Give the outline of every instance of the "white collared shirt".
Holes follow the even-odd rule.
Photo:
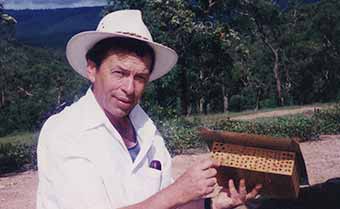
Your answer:
[[[138,141],[141,149],[134,163],[120,135],[110,122],[97,102],[90,88],[86,94],[77,102],[47,120],[40,133],[38,147],[38,160],[39,182],[37,197],[37,209],[112,209],[130,205],[144,200],[157,192],[171,183],[171,158],[166,148],[163,140],[152,121],[138,104],[129,115],[136,132]],[[162,165],[162,172],[148,166],[152,160],[159,160]]]

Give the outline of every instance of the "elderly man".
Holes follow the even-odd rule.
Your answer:
[[[243,180],[238,191],[236,190],[232,181],[229,182],[229,192],[223,192],[211,199],[205,197],[210,196],[216,187],[216,168],[219,164],[211,160],[204,161],[188,170],[174,182],[171,178],[171,158],[165,146],[162,138],[151,120],[138,104],[146,86],[151,81],[157,79],[166,74],[175,64],[177,60],[177,54],[171,49],[160,44],[154,42],[147,28],[143,23],[140,11],[134,10],[124,10],[111,13],[101,20],[96,31],[83,32],[76,35],[69,41],[66,52],[68,60],[73,69],[92,83],[91,87],[81,99],[58,114],[49,118],[43,127],[39,138],[38,153],[39,182],[37,202],[37,209],[112,209],[116,208],[137,209],[155,209],[186,208],[190,207],[199,208],[232,208],[244,204],[247,199],[254,197],[257,193],[258,188],[247,194]]]

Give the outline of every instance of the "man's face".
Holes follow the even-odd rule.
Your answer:
[[[98,70],[92,61],[88,60],[88,77],[93,86],[93,92],[99,104],[109,117],[122,118],[128,115],[129,113],[138,102],[142,95],[149,78],[151,65],[151,56],[145,56],[142,58],[131,52],[118,50],[110,52],[104,60]]]

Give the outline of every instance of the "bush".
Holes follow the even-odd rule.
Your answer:
[[[21,144],[17,144],[7,143],[5,144],[0,144],[0,174],[3,173],[11,172],[29,169],[31,168],[35,168],[36,164],[36,147],[35,145]]]
[[[164,139],[169,152],[173,155],[184,153],[188,150],[192,149],[203,148],[205,145],[203,141],[199,139],[197,129],[200,125],[199,121],[195,121],[191,122],[188,121],[183,118],[173,118],[173,119],[158,121],[157,123],[157,127]]]
[[[337,103],[334,108],[332,108],[320,111],[321,110],[316,110],[314,115],[313,116],[314,121],[318,124],[320,134],[339,134],[340,132],[340,103]]]
[[[239,112],[244,109],[244,105],[246,101],[245,101],[246,99],[241,95],[235,95],[231,96],[229,103],[229,111],[238,112]]]
[[[249,133],[254,134],[267,135],[275,137],[298,137],[305,140],[307,139],[316,138],[317,134],[313,129],[314,125],[312,120],[301,115],[297,116],[283,117],[273,118],[269,119],[260,121],[234,121],[230,120],[218,122],[214,127],[215,129],[220,130],[224,130],[228,131],[237,132]]]
[[[273,98],[268,98],[260,101],[260,104],[259,104],[261,108],[273,108],[277,107],[277,105],[276,98],[271,97]]]
[[[240,132],[264,135],[268,135],[276,137],[298,137],[304,140],[309,140],[318,139],[319,135],[324,134],[340,134],[340,105],[338,104],[333,108],[322,110],[315,110],[315,113],[311,116],[307,116],[302,114],[290,116],[286,116],[266,119],[261,119],[253,121],[236,121],[228,120],[220,121],[215,124],[213,128],[217,130],[223,130],[236,132]]]
[[[313,140],[318,139],[320,134],[340,134],[340,105],[338,105],[334,108],[323,110],[315,110],[314,115],[308,115],[302,114],[272,118],[264,118],[253,121],[247,121],[221,120],[210,126],[208,128],[227,131],[265,135],[276,137],[297,137],[303,140]],[[188,150],[194,149],[194,151],[202,150],[206,151],[207,147],[205,143],[201,140],[197,131],[198,128],[204,126],[202,121],[195,117],[193,121],[189,121],[184,118],[179,117],[175,117],[167,120],[156,120],[158,128],[165,140],[166,145],[172,155],[174,155],[188,152]]]
[[[8,136],[0,138],[0,174],[3,173],[19,171],[30,169],[36,169],[37,167],[36,156],[37,134],[26,132],[20,133],[12,134]]]

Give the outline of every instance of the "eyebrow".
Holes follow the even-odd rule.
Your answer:
[[[130,72],[130,71],[120,66],[116,66],[117,69],[125,72]],[[140,73],[136,73],[136,75],[143,75],[148,76],[152,73],[149,71],[151,70],[145,69],[148,70],[148,73],[142,73],[144,72]],[[113,68],[110,70],[114,70],[116,68]]]

